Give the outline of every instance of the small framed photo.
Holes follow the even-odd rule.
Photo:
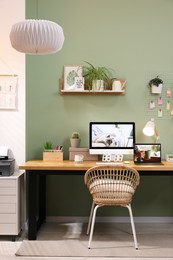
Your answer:
[[[84,89],[84,77],[75,77],[75,90],[78,91],[83,91]]]
[[[84,76],[83,75],[83,67],[79,65],[80,66],[74,65],[76,66],[66,66],[65,64],[64,69],[64,90],[76,90],[76,82],[75,78],[80,77]]]

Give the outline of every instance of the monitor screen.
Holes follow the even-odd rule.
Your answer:
[[[133,154],[133,152],[135,144],[135,123],[133,122],[90,122],[89,131],[89,148],[90,154]]]

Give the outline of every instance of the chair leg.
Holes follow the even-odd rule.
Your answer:
[[[134,222],[133,215],[131,207],[131,204],[130,204],[125,207],[127,207],[129,211],[131,224],[133,235],[134,240],[135,248],[138,249],[138,245],[137,240],[135,227]]]
[[[90,249],[90,247],[92,239],[94,227],[95,222],[96,212],[99,207],[102,207],[100,205],[96,205],[93,212],[92,221],[90,233],[88,245],[88,249]]]
[[[92,218],[93,214],[94,206],[95,204],[93,200],[90,212],[90,215],[88,225],[86,234],[88,235],[90,231],[91,223]]]

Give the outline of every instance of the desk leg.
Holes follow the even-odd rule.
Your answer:
[[[37,178],[37,174],[33,171],[29,170],[31,171],[28,171],[28,207],[28,239],[31,240],[36,240],[37,230],[37,221],[36,217],[37,201],[36,202],[37,194],[36,195],[37,187],[37,181],[36,183]]]
[[[39,201],[39,217],[37,225],[37,229],[39,229],[42,223],[45,222],[46,214],[46,175],[43,175],[39,174],[39,199],[38,197]]]

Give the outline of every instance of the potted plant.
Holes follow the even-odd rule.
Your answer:
[[[112,77],[112,75],[109,69],[105,67],[96,67],[91,64],[92,63],[86,62],[88,65],[83,67],[83,75],[85,79],[85,83],[86,87],[90,90],[98,90],[103,91],[109,83]]]
[[[156,94],[160,94],[162,91],[163,84],[163,80],[159,78],[159,76],[156,77],[150,80],[149,85],[151,89],[151,93]]]
[[[53,149],[53,147],[52,142],[47,141],[44,145],[44,151],[49,151]]]
[[[77,132],[73,132],[71,136],[70,143],[71,143],[71,147],[76,148],[80,147],[80,134]]]

